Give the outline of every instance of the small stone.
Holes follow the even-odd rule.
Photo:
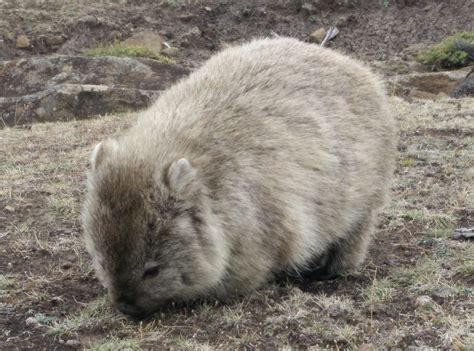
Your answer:
[[[34,317],[28,317],[25,322],[26,322],[26,324],[30,326],[34,326],[38,325],[38,320]]]
[[[204,10],[208,12],[212,12],[212,9],[210,7],[206,6],[205,5]]]
[[[310,3],[304,3],[301,8],[301,11],[306,15],[312,15],[316,12],[316,8]]]
[[[336,26],[339,27],[343,27],[347,25],[355,20],[355,16],[351,14],[352,15],[345,15],[339,16],[336,22]]]
[[[70,339],[65,342],[65,345],[69,346],[76,347],[81,345],[80,341],[74,339]]]
[[[318,44],[322,42],[326,34],[326,30],[325,29],[321,27],[312,33],[311,34],[309,38],[309,41],[312,43],[316,43]]]
[[[159,34],[149,31],[144,31],[134,34],[129,38],[125,40],[125,43],[129,45],[136,46],[144,47],[158,54],[163,50],[164,42],[163,38]]]
[[[25,49],[30,47],[30,42],[29,38],[25,35],[21,35],[17,37],[16,44],[16,48],[21,49]]]
[[[447,287],[438,287],[432,291],[431,295],[436,298],[441,299],[441,300],[450,298],[456,296],[456,292],[453,288]]]
[[[78,23],[86,24],[90,25],[94,25],[97,24],[98,20],[97,18],[91,15],[86,15],[84,16],[83,16],[78,19]]]
[[[46,111],[44,107],[39,107],[39,108],[35,110],[35,111],[37,115],[37,116],[42,117],[45,115],[46,115]]]
[[[423,296],[419,296],[416,300],[416,305],[417,305],[424,308],[433,306],[434,302],[432,298],[431,297],[426,295],[421,295]]]
[[[196,26],[181,36],[181,46],[186,47],[193,46],[193,42],[197,40],[201,37],[202,33],[202,31]]]
[[[184,22],[188,22],[192,20],[195,16],[194,14],[182,14],[184,15],[180,15],[179,14],[178,19]]]
[[[15,208],[13,206],[7,205],[4,209],[8,212],[15,212]]]
[[[375,345],[369,344],[363,344],[359,346],[358,351],[374,351],[377,349],[373,346]]]
[[[58,74],[52,78],[53,81],[57,81],[58,82],[66,80],[68,78],[68,74],[66,72],[62,72]]]
[[[162,50],[162,54],[163,54],[170,57],[176,57],[178,55],[179,51],[179,49],[175,47],[170,47]]]
[[[68,74],[72,73],[73,69],[73,66],[68,64],[66,65],[64,65],[61,70],[63,71],[61,72],[64,72]]]
[[[201,31],[198,26],[194,27],[189,31],[182,36],[185,38],[190,39],[200,37],[202,35],[202,31]]]
[[[61,35],[53,35],[55,36],[50,36],[46,38],[46,44],[50,46],[59,46],[63,44],[64,42],[64,37]]]

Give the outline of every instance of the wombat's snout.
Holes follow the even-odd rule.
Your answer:
[[[118,310],[124,314],[129,315],[133,317],[139,318],[144,316],[144,313],[140,309],[133,305],[132,305],[122,302],[123,303],[118,303],[117,306]]]
[[[121,294],[117,300],[116,301],[116,306],[118,310],[124,314],[131,316],[135,318],[145,318],[148,313],[141,308],[136,305],[136,298],[133,296],[129,294]]]

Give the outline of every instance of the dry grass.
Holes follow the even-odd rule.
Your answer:
[[[381,226],[366,264],[358,271],[334,281],[273,284],[238,301],[224,305],[209,301],[174,307],[158,313],[150,320],[138,322],[125,318],[110,307],[94,275],[82,243],[79,215],[89,154],[95,143],[105,137],[120,132],[133,122],[133,115],[110,116],[88,121],[35,125],[29,130],[7,129],[0,131],[0,245],[2,273],[0,277],[0,312],[7,314],[10,322],[0,333],[1,349],[25,345],[48,348],[62,348],[66,342],[97,350],[155,348],[195,349],[234,348],[240,349],[306,347],[358,348],[362,343],[375,348],[433,347],[464,350],[473,349],[474,307],[474,250],[472,242],[451,240],[452,231],[459,226],[472,226],[473,200],[474,99],[407,102],[394,98],[392,102],[401,126],[400,154],[396,181],[393,187],[393,201],[381,216]],[[37,324],[26,323],[31,316]]]

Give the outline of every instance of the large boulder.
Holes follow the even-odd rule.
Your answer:
[[[55,56],[53,57],[42,57],[0,62],[0,117],[7,126],[45,121],[69,120],[79,118],[87,118],[94,115],[119,111],[145,108],[158,96],[159,92],[167,88],[174,82],[189,73],[187,69],[176,65],[160,63],[154,60],[129,58],[69,56]]]

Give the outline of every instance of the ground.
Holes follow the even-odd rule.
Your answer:
[[[445,349],[474,350],[474,247],[472,241],[452,239],[455,229],[474,227],[473,179],[474,175],[474,98],[451,99],[442,96],[435,100],[401,99],[392,95],[390,101],[400,126],[400,138],[396,175],[389,204],[381,215],[379,225],[367,259],[359,270],[329,282],[294,281],[271,283],[247,297],[225,304],[213,301],[200,301],[182,306],[172,306],[141,322],[127,318],[110,307],[104,291],[95,277],[83,244],[80,214],[85,187],[85,172],[92,147],[105,137],[120,133],[134,123],[136,113],[109,115],[85,121],[39,124],[23,128],[7,128],[0,131],[0,299],[0,349],[75,349],[90,348],[99,350],[152,348],[197,349],[260,349],[324,347],[367,350],[385,348],[429,347]],[[186,47],[180,60],[197,63],[209,52],[193,54]],[[370,53],[377,51],[370,40],[367,49],[354,52],[357,56],[373,64]],[[452,34],[453,26],[436,34]],[[241,34],[244,26],[236,25],[236,32]],[[409,11],[402,7],[392,11]],[[453,16],[462,16],[453,9]],[[382,61],[377,67],[390,64]]]

